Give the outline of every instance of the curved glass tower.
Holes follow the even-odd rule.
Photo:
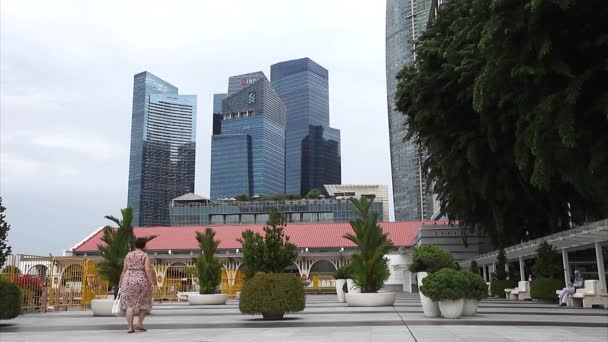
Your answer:
[[[413,63],[415,56],[413,41],[426,29],[432,0],[387,0],[386,25],[386,61],[387,95],[392,177],[395,221],[412,220],[430,220],[434,212],[432,196],[428,189],[421,171],[421,161],[418,146],[412,141],[405,140],[406,133],[405,120],[405,115],[395,109],[394,99],[397,87],[396,75],[406,65]]]
[[[172,199],[184,194],[194,191],[196,118],[197,95],[179,95],[176,87],[146,71],[134,76],[134,84],[128,195],[128,206],[134,210],[133,226],[170,226],[169,213],[169,205]]]

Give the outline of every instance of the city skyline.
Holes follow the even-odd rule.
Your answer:
[[[1,66],[0,110],[1,166],[0,186],[8,222],[13,226],[8,239],[16,252],[55,254],[72,245],[85,233],[110,223],[103,215],[118,215],[127,202],[133,75],[145,69],[180,87],[180,93],[198,95],[195,192],[205,196],[209,195],[211,120],[201,119],[213,111],[212,94],[225,92],[227,76],[259,70],[270,76],[271,63],[308,56],[331,72],[330,93],[331,126],[341,129],[342,184],[390,184],[385,67],[385,2],[370,3],[365,8],[351,5],[349,1],[324,2],[315,0],[297,11],[283,1],[270,1],[263,6],[244,1],[229,3],[184,2],[177,8],[155,1],[119,3],[122,11],[114,12],[112,2],[86,4],[75,1],[57,1],[53,3],[1,2],[0,62]],[[250,23],[245,34],[242,26],[229,24],[221,13],[231,12],[230,23]],[[314,18],[315,24],[298,19],[303,16]],[[33,200],[36,204],[37,215],[32,215]],[[326,11],[314,10],[321,5]]]

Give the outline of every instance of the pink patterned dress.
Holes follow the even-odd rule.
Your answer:
[[[151,304],[152,287],[146,275],[145,267],[145,263],[147,256],[145,252],[139,250],[135,250],[127,254],[125,258],[125,262],[127,269],[123,277],[120,289],[121,295],[120,299],[121,309],[125,310],[132,308],[136,314],[141,310],[149,311]]]

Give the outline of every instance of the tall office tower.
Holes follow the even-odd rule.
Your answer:
[[[210,199],[231,198],[239,194],[256,195],[270,195],[285,192],[285,106],[279,96],[275,93],[266,77],[262,74],[253,81],[252,74],[230,77],[230,84],[236,84],[240,88],[224,99],[222,105],[222,112],[214,115],[214,120],[219,117],[217,128],[214,121],[214,131],[212,138]]]
[[[422,172],[420,151],[417,145],[412,141],[404,140],[406,135],[405,120],[404,114],[396,110],[394,100],[397,87],[396,76],[403,67],[410,64],[415,60],[414,42],[425,29],[429,18],[429,12],[432,0],[387,0],[386,31],[386,65],[388,112],[394,207],[395,211],[395,220],[430,220],[434,212],[432,194],[427,186]]]
[[[314,188],[325,192],[324,184],[341,184],[340,130],[329,127],[329,108],[328,71],[307,57],[278,63],[271,66],[271,81],[273,87],[284,102],[287,110],[286,153],[286,192],[304,195]]]
[[[197,100],[196,95],[178,95],[178,88],[146,71],[135,75],[134,80],[129,174],[128,195],[128,206],[134,210],[133,226],[160,226],[169,225],[169,204],[173,198],[194,191],[195,163],[196,112]]]
[[[229,77],[229,83],[227,96],[230,96],[244,88],[256,82],[260,79],[267,79],[265,75],[262,71],[255,72]]]

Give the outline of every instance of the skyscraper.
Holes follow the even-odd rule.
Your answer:
[[[323,184],[341,184],[340,131],[329,126],[329,108],[328,71],[324,68],[309,58],[302,58],[278,63],[271,66],[271,81],[273,87],[284,102],[287,110],[286,151],[286,192],[303,195],[314,188],[324,191]]]
[[[415,60],[414,41],[426,29],[432,0],[387,0],[386,29],[386,67],[390,146],[395,220],[429,220],[433,214],[433,197],[424,179],[421,166],[421,155],[418,147],[412,140],[405,140],[406,132],[404,114],[396,110],[394,102],[397,86],[396,76],[403,67],[410,64]]]
[[[285,192],[285,106],[262,72],[230,77],[228,96],[223,100],[221,113],[214,113],[214,132],[212,138],[211,163],[211,199],[230,198],[240,194],[255,195],[270,195]]]
[[[133,226],[158,226],[169,225],[169,204],[173,198],[194,191],[195,157],[195,138],[197,95],[178,95],[178,88],[146,71],[134,76],[130,158],[128,193],[128,206],[134,210]]]

